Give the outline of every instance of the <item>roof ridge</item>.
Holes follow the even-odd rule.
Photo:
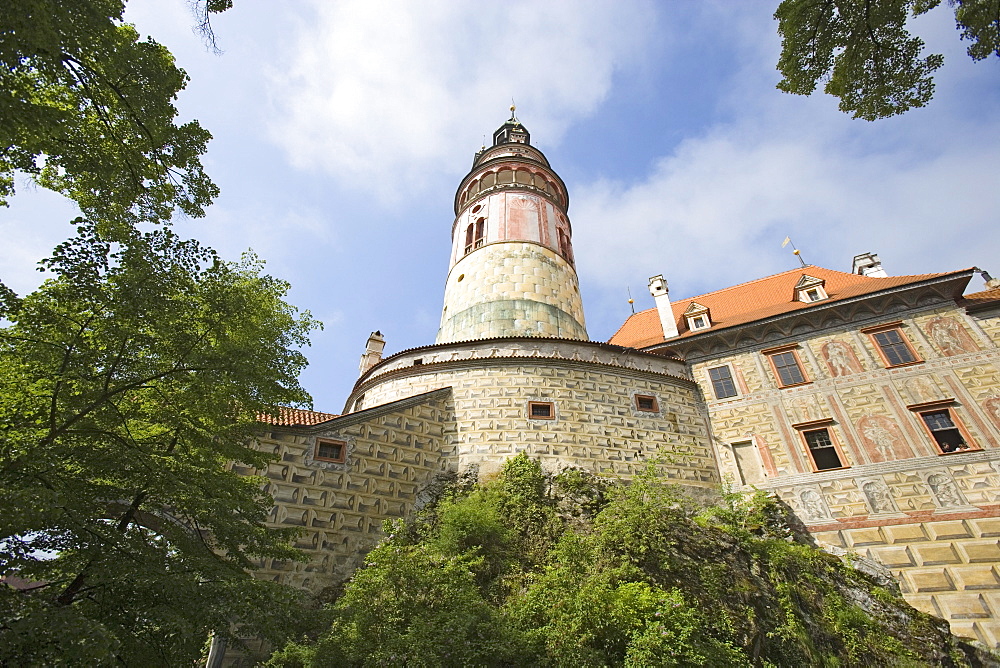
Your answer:
[[[780,272],[716,290],[711,291],[690,297],[680,299],[677,303],[684,301],[693,301],[698,298],[725,292],[777,277],[786,274],[804,270],[810,268],[819,269],[865,280],[883,280],[914,278],[924,279],[969,271],[969,269],[963,269],[952,271],[920,274],[898,275],[882,277],[874,277],[851,273],[816,265],[810,264]]]

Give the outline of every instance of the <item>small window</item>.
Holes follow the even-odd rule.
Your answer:
[[[941,453],[945,454],[970,450],[974,449],[967,440],[963,431],[957,423],[951,409],[943,407],[918,413]]]
[[[688,329],[693,331],[697,330],[710,328],[712,324],[710,309],[706,306],[696,302],[692,302],[685,310],[683,315],[687,322]]]
[[[773,367],[779,382],[779,387],[785,387],[802,384],[807,382],[796,354],[793,349],[781,352],[777,352],[769,354],[769,358]]]
[[[829,298],[824,288],[825,280],[823,279],[803,274],[795,285],[795,299],[800,302],[809,303],[820,301]]]
[[[480,217],[474,223],[470,223],[466,229],[465,246],[465,254],[467,254],[483,245],[485,233],[485,218]]]
[[[572,248],[569,236],[565,230],[561,228],[557,228],[559,248],[560,252],[563,256],[570,264],[574,263]]]
[[[552,402],[533,402],[529,402],[529,417],[533,419],[538,419],[551,420],[555,418],[554,405]]]
[[[315,459],[320,461],[339,462],[344,462],[346,454],[347,444],[341,441],[327,440],[317,440],[315,451]]]
[[[414,366],[423,364],[423,359],[421,358],[415,358],[412,363]]]
[[[844,468],[836,447],[827,428],[822,428],[802,432],[816,471],[820,471]]]
[[[473,245],[475,228],[473,224],[470,223],[466,229],[465,248],[465,253],[467,254],[473,250]]]
[[[365,393],[361,393],[354,402],[353,409],[354,412],[360,411],[365,397]]]
[[[714,392],[717,399],[722,399],[737,396],[737,391],[729,366],[721,366],[708,369],[710,379],[712,383]]]
[[[869,335],[875,343],[879,353],[887,367],[902,366],[916,363],[920,361],[898,325],[894,325],[874,330],[870,329],[862,330]]]
[[[637,410],[647,412],[659,412],[658,403],[656,397],[648,395],[635,395],[635,402]]]

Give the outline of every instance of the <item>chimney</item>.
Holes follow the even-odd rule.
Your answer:
[[[367,371],[379,363],[382,358],[382,352],[385,345],[385,341],[379,330],[371,333],[367,341],[365,353],[361,357],[359,368],[360,370],[360,375],[364,375]]]
[[[679,334],[672,311],[670,300],[668,294],[668,285],[661,274],[649,279],[649,290],[654,299],[663,331],[664,339],[670,339],[678,336]]]
[[[869,252],[861,254],[855,256],[853,260],[852,273],[868,277],[888,277],[887,273],[883,270],[881,262],[877,254]]]
[[[975,270],[979,272],[984,282],[985,289],[990,290],[1000,288],[1000,278],[994,278],[986,271],[977,267],[976,266]]]

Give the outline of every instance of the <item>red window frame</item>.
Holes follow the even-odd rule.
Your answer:
[[[314,459],[318,461],[342,463],[346,460],[347,448],[347,443],[343,441],[331,439],[317,439],[314,451]],[[322,454],[324,447],[337,447],[336,455]]]

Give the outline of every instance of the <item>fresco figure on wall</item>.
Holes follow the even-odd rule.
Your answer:
[[[868,415],[857,421],[857,429],[867,447],[869,453],[874,461],[889,461],[911,457],[913,453],[909,449],[901,435],[898,426],[891,420],[883,416]]]
[[[800,498],[806,518],[812,520],[827,519],[831,516],[820,494],[813,490],[807,490],[800,493]]]
[[[993,397],[983,401],[983,408],[998,429],[1000,429],[1000,397]]]
[[[919,403],[926,402],[941,398],[939,389],[932,379],[927,376],[917,376],[906,381],[905,385],[909,392],[913,403]]]
[[[861,372],[863,370],[853,351],[849,345],[843,342],[837,341],[830,341],[823,346],[821,350],[832,376],[839,377]]]
[[[925,329],[933,341],[945,356],[950,356],[970,352],[974,352],[979,349],[964,328],[953,317],[938,317],[928,322]]]
[[[815,396],[811,395],[807,395],[791,399],[789,403],[794,412],[797,422],[806,422],[820,419],[823,417],[820,413],[820,409]]]
[[[944,507],[951,507],[965,505],[953,480],[943,474],[934,474],[928,477],[927,481],[939,506]]]
[[[877,481],[867,481],[862,487],[865,496],[872,513],[887,513],[896,511],[895,505],[892,499],[891,494],[885,484]]]

